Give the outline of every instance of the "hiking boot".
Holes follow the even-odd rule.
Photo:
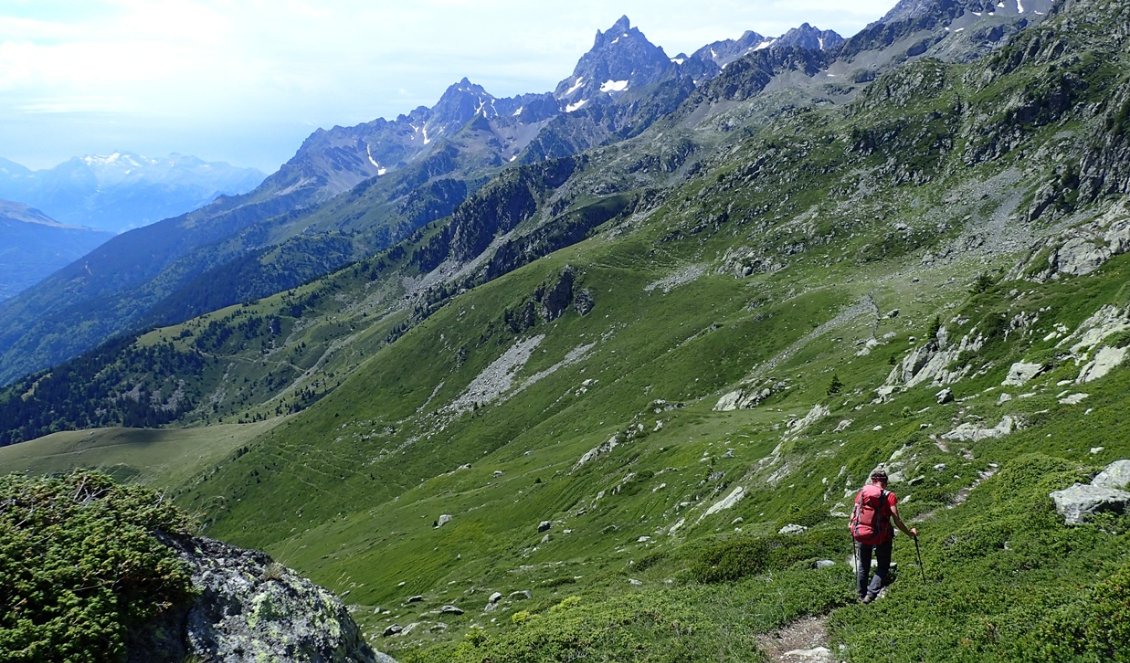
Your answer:
[[[869,593],[861,599],[863,604],[868,604],[872,602],[877,598],[877,594]]]

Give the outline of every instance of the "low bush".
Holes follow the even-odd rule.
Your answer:
[[[104,474],[84,472],[57,478],[29,478],[13,475],[0,478],[0,660],[15,663],[25,661],[84,662],[125,660],[128,629],[143,624],[192,596],[189,571],[170,549],[154,537],[155,532],[188,533],[188,517],[158,495],[142,487],[120,485]]]
[[[1089,661],[1098,662],[1130,660],[1126,647],[1130,640],[1130,562],[1126,562],[1107,579],[1097,584],[1086,597],[1055,611],[1027,633],[1015,646],[1016,660],[1040,661]]]
[[[767,571],[785,569],[797,562],[835,556],[851,548],[846,527],[840,530],[830,526],[793,535],[778,534],[759,536],[746,536],[711,543],[697,552],[697,558],[691,563],[691,577],[696,581],[708,583],[731,582],[763,573]]]

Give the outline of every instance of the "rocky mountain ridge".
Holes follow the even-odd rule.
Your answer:
[[[527,163],[573,155],[585,149],[635,136],[677,108],[705,77],[703,66],[677,67],[624,18],[599,38],[577,67],[592,79],[570,92],[579,78],[564,79],[557,97],[537,93],[500,101],[466,79],[450,87],[433,109],[419,108],[392,121],[380,119],[353,127],[337,127],[312,133],[289,161],[251,193],[222,198],[199,210],[124,234],[34,288],[5,303],[0,328],[0,381],[7,381],[75,355],[115,335],[149,325],[175,323],[224,306],[247,301],[293,287],[390,246],[426,224],[444,217],[487,176],[512,162]],[[566,113],[569,104],[593,103]]]

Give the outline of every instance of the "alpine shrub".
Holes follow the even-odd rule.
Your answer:
[[[104,474],[84,472],[57,478],[40,479],[12,475],[0,478],[0,660],[14,663],[28,661],[85,662],[126,660],[127,633],[191,597],[190,573],[173,551],[155,538],[155,532],[188,533],[188,518],[156,493],[142,487],[120,485]]]

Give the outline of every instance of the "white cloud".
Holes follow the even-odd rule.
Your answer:
[[[670,55],[753,30],[772,37],[804,22],[850,34],[882,15],[894,2],[833,3],[826,0],[725,0],[703,3],[626,0],[612,8],[603,1],[583,0],[534,6],[515,0],[423,0],[401,3],[366,0],[83,0],[6,0],[0,12],[0,112],[52,116],[84,112],[131,114],[139,128],[178,123],[174,134],[185,139],[196,124],[213,130],[225,122],[252,133],[262,126],[333,126],[395,116],[419,105],[432,105],[446,87],[465,75],[498,96],[553,90],[558,81],[569,76],[578,58],[591,46],[595,31],[607,29],[622,13]],[[0,146],[33,140],[37,125],[21,123],[21,133],[0,126]],[[278,160],[288,158],[297,145],[280,144]],[[194,152],[193,144],[170,146],[169,151]],[[41,133],[66,131],[44,125]],[[239,163],[238,154],[220,156]],[[76,141],[73,154],[86,152]]]

